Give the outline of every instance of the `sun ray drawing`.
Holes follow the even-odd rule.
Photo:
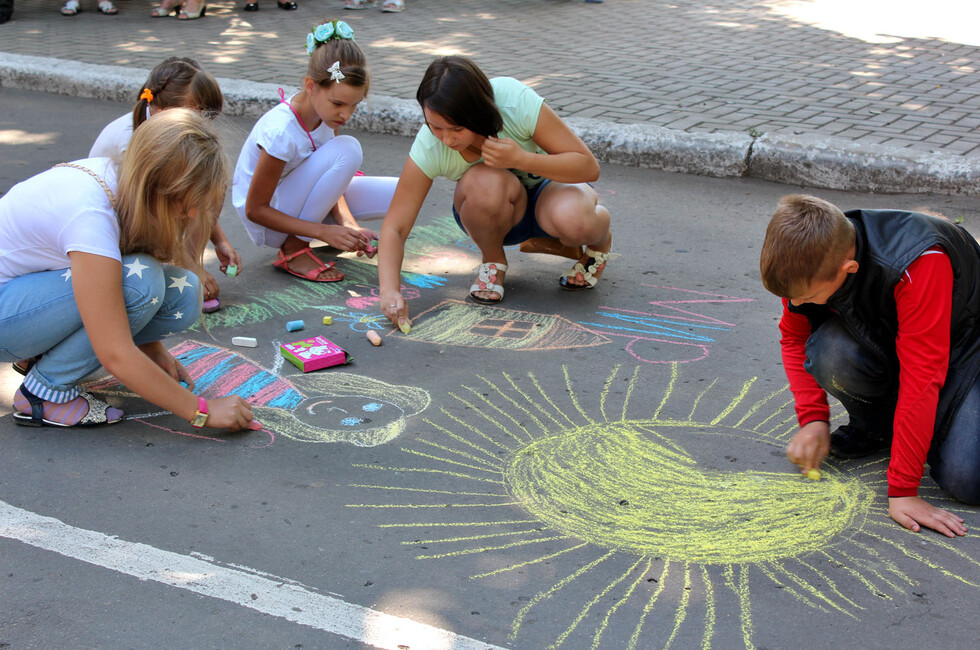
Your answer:
[[[760,619],[768,631],[780,627],[771,608],[855,623],[911,598],[921,577],[969,590],[980,588],[976,543],[908,532],[889,520],[883,489],[885,459],[824,463],[823,481],[810,481],[791,469],[783,451],[796,426],[789,389],[750,378],[736,385],[685,376],[679,364],[659,368],[616,366],[603,373],[582,375],[567,367],[548,376],[534,372],[479,375],[459,387],[418,421],[400,460],[387,465],[364,464],[351,507],[377,513],[379,524],[415,550],[415,558],[507,595],[514,609],[508,642],[515,647],[584,648],[757,648]],[[946,499],[927,481],[932,501],[961,513],[976,511]],[[549,636],[541,643],[541,621],[549,621]]]

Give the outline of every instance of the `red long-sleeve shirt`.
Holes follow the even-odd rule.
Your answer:
[[[894,289],[898,321],[896,348],[899,361],[899,391],[893,426],[891,457],[887,473],[889,497],[916,496],[933,435],[939,392],[944,383],[949,362],[953,277],[950,259],[940,247],[934,247],[912,262]],[[784,298],[784,311],[780,322],[782,358],[792,393],[800,426],[815,421],[829,421],[829,409],[826,394],[804,367],[806,341],[811,332],[809,321],[801,314],[790,312]]]

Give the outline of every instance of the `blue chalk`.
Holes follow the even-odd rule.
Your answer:
[[[187,388],[188,388],[188,385],[186,381],[180,380],[179,383],[182,387]]]
[[[303,320],[296,320],[287,322],[286,329],[291,332],[301,330],[305,328],[305,324]]]

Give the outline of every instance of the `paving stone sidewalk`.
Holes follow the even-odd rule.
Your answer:
[[[911,155],[942,155],[946,161],[964,158],[972,165],[980,159],[980,38],[968,33],[980,16],[980,5],[973,0],[934,0],[926,13],[921,2],[864,0],[857,5],[839,0],[790,1],[786,0],[673,0],[609,0],[599,5],[577,0],[407,0],[403,14],[385,14],[376,9],[344,12],[341,0],[300,0],[298,11],[279,11],[272,0],[262,0],[259,13],[241,12],[242,2],[210,2],[204,20],[151,19],[149,1],[120,0],[118,16],[100,16],[91,0],[82,0],[83,12],[71,19],[60,16],[58,0],[16,0],[14,20],[0,27],[0,52],[149,69],[168,54],[196,56],[215,76],[294,86],[305,70],[304,34],[321,18],[343,18],[352,24],[373,70],[372,94],[410,100],[426,65],[434,56],[457,51],[472,57],[492,76],[510,74],[534,86],[561,115],[612,125],[653,125],[688,134],[716,133],[810,139],[809,144],[897,148]]]

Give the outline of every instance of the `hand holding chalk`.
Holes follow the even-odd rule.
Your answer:
[[[812,468],[805,474],[806,478],[807,478],[813,481],[821,481],[821,471],[816,468]]]
[[[225,270],[225,274],[229,277],[233,277],[237,276],[239,269],[238,265],[233,264],[228,266]]]

